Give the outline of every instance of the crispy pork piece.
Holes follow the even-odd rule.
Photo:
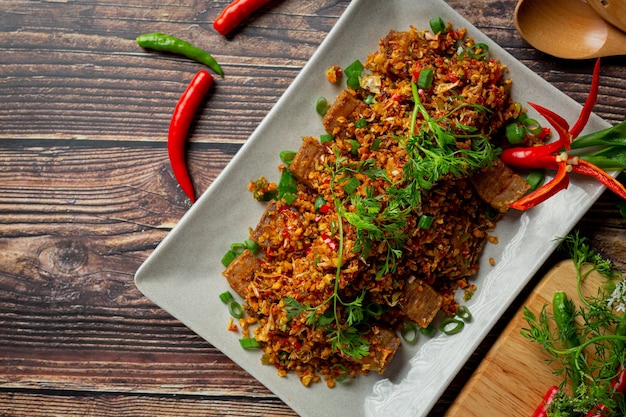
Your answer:
[[[348,90],[343,90],[337,97],[323,118],[323,125],[326,131],[336,137],[343,138],[350,136],[348,130],[349,122],[358,120],[368,107],[366,103],[356,97]]]
[[[432,321],[441,308],[443,301],[443,297],[429,285],[421,280],[417,279],[413,279],[405,287],[403,296],[400,302],[400,306],[406,315],[422,327],[427,327]]]
[[[394,331],[377,326],[372,326],[371,330],[367,337],[370,342],[370,353],[366,356],[357,361],[362,367],[363,371],[375,371],[382,375],[401,344],[401,340]]]
[[[261,219],[254,230],[250,233],[250,239],[255,241],[258,245],[264,249],[271,248],[276,248],[282,245],[286,236],[289,235],[289,224],[294,225],[294,218],[298,218],[302,216],[294,211],[289,209],[279,210],[275,200],[269,202]]]
[[[516,201],[527,193],[530,188],[529,184],[520,176],[515,173],[498,158],[489,166],[485,167],[471,177],[471,181],[473,185],[482,199],[496,209],[503,213],[507,212],[510,204]]]
[[[315,188],[315,184],[313,184],[310,178],[310,173],[315,171],[317,166],[324,151],[323,145],[315,138],[308,136],[303,138],[303,141],[302,145],[294,157],[289,167],[289,169],[294,175],[298,181],[310,188]]]
[[[233,290],[242,297],[246,297],[246,288],[251,281],[255,272],[259,269],[260,264],[257,258],[246,248],[237,258],[236,257],[222,273],[226,278]]]

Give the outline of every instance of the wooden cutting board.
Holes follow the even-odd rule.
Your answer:
[[[561,382],[561,377],[554,375],[552,366],[545,361],[550,357],[541,348],[539,344],[531,342],[521,335],[521,329],[528,326],[523,317],[523,309],[520,308],[495,343],[447,412],[446,417],[530,417],[543,398],[548,388]],[[571,260],[561,262],[548,272],[528,297],[523,306],[529,307],[535,314],[539,313],[544,305],[551,305],[553,293],[564,290],[572,299],[576,301],[576,272]],[[603,278],[598,274],[592,274],[584,281],[583,292],[596,294],[598,286],[602,284]]]

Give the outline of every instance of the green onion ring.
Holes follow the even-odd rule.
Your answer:
[[[471,320],[472,316],[469,310],[466,306],[459,306],[456,311],[456,315],[465,321]]]
[[[418,334],[419,334],[416,324],[410,323],[404,323],[401,331],[401,335],[404,341],[410,344],[416,344],[418,340]]]
[[[443,320],[439,327],[440,331],[447,335],[452,335],[457,333],[461,331],[464,326],[464,322],[458,319],[452,318],[447,318]],[[450,326],[453,325],[453,327]]]
[[[240,304],[236,301],[232,301],[229,305],[229,311],[231,315],[235,318],[242,318],[243,316],[243,309]]]

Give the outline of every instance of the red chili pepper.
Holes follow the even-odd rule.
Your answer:
[[[196,74],[179,100],[176,106],[170,123],[168,135],[168,152],[170,161],[175,177],[182,189],[193,203],[195,199],[194,187],[191,181],[187,167],[185,155],[185,150],[187,135],[195,114],[203,99],[213,82],[213,77],[205,70],[201,70]]]
[[[541,187],[521,198],[510,205],[511,208],[524,211],[533,207],[553,196],[558,192],[568,187],[569,181],[568,171],[566,162],[561,162],[558,167],[558,171],[553,179]]]
[[[559,392],[558,386],[553,386],[548,389],[545,395],[542,402],[541,402],[532,415],[532,417],[547,417],[547,410],[548,406]]]
[[[587,417],[604,417],[608,414],[606,413],[610,410],[603,404],[599,404],[595,406],[584,416]]]
[[[570,149],[572,141],[580,134],[587,122],[597,98],[599,79],[599,60],[595,64],[591,90],[577,121],[571,131],[566,120],[549,109],[533,103],[528,103],[552,125],[559,136],[558,140],[541,146],[509,148],[503,151],[501,156],[502,162],[514,169],[536,169],[541,168],[553,170],[557,170],[555,177],[548,183],[510,205],[511,209],[526,210],[539,204],[565,188],[569,185],[568,173],[572,172],[593,177],[622,198],[626,200],[626,188],[618,181],[603,170],[588,162],[576,157],[571,158],[562,151]]]
[[[577,164],[571,164],[572,172],[584,175],[591,176],[595,178],[621,198],[626,200],[626,188],[621,183],[611,176],[605,171],[590,163],[582,159],[578,159]]]
[[[238,26],[242,21],[262,6],[272,0],[235,0],[227,6],[215,20],[213,24],[215,30],[225,36]]]
[[[594,67],[594,71],[592,77],[592,82],[590,92],[584,105],[581,113],[577,121],[574,126],[570,131],[573,138],[577,137],[581,133],[585,126],[588,120],[597,99],[600,77],[600,59],[597,59]]]

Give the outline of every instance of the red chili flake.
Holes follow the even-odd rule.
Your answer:
[[[330,210],[330,206],[329,205],[325,203],[319,208],[319,212],[323,214],[327,214],[329,211]]]

